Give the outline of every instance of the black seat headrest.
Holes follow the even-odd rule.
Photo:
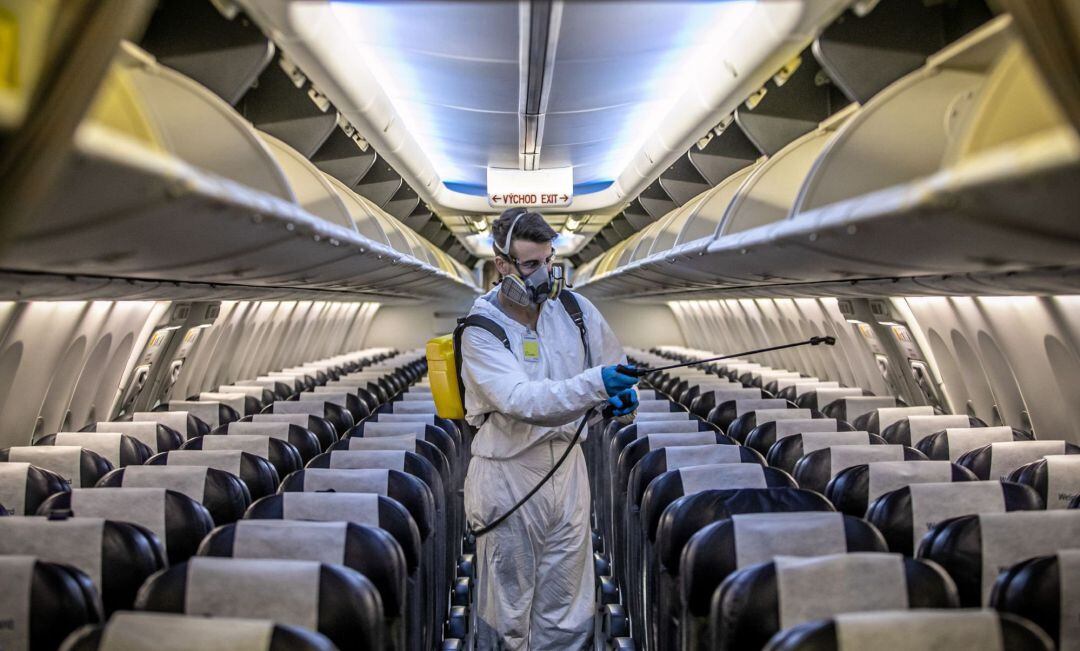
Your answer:
[[[74,567],[25,556],[0,557],[0,584],[11,594],[28,597],[22,608],[4,612],[5,623],[3,637],[5,648],[39,650],[59,648],[66,636],[83,626],[101,622],[104,618],[100,598],[87,575]]]
[[[781,439],[805,432],[821,432],[854,431],[848,423],[831,418],[808,418],[806,419],[794,419],[778,420],[766,422],[752,429],[747,435],[743,444],[754,449],[763,455],[767,455],[772,445]]]
[[[0,450],[0,462],[28,463],[39,468],[55,473],[72,487],[93,487],[101,477],[113,470],[112,464],[99,454],[88,449],[77,446],[16,446]]]
[[[204,435],[212,429],[209,424],[190,411],[169,411],[166,405],[160,405],[149,412],[134,412],[131,417],[132,422],[151,422],[164,425],[181,434],[184,439],[195,436]]]
[[[706,388],[700,389],[697,396],[691,398],[689,407],[691,414],[702,419],[708,419],[709,415],[717,406],[734,399],[759,399],[766,398],[761,389],[743,387],[737,384],[733,384],[728,387]]]
[[[56,519],[40,517],[12,516],[0,519],[0,555],[30,555],[46,561],[71,565],[86,573],[100,593],[106,616],[121,609],[130,609],[140,586],[147,577],[165,566],[166,562],[159,542],[149,530],[131,523],[89,518]]]
[[[282,483],[280,492],[335,492],[374,493],[394,499],[407,509],[416,525],[422,540],[427,540],[434,532],[436,517],[434,497],[430,488],[423,480],[405,472],[391,469],[343,469],[308,468],[291,474]]]
[[[855,426],[855,421],[861,416],[875,409],[893,407],[897,405],[896,398],[891,396],[867,396],[845,396],[827,403],[819,408],[826,417],[848,422]]]
[[[344,406],[319,399],[297,400],[276,401],[267,407],[263,412],[270,414],[304,414],[313,415],[324,418],[332,424],[338,437],[345,432],[355,424],[352,414]]]
[[[134,437],[116,433],[76,432],[60,432],[44,436],[34,442],[35,446],[79,446],[97,453],[106,459],[114,468],[132,465],[141,465],[156,452]]]
[[[157,613],[121,612],[112,617],[105,626],[87,627],[72,634],[66,643],[65,651],[99,651],[107,634],[110,644],[109,648],[121,648],[131,651],[182,651],[195,648],[208,648],[212,645],[229,648],[260,649],[267,651],[337,651],[336,645],[320,633],[301,627],[279,624],[269,620],[193,617]]]
[[[795,464],[794,477],[800,487],[824,493],[831,478],[847,467],[873,462],[886,461],[912,461],[927,460],[923,454],[912,448],[895,445],[842,445],[825,447],[805,455]]]
[[[408,434],[432,444],[438,448],[448,460],[458,459],[458,452],[457,442],[454,437],[441,427],[430,422],[394,422],[378,420],[367,420],[359,423],[345,434],[346,438],[356,437],[375,438]]]
[[[1043,629],[1053,640],[1056,648],[1065,649],[1072,648],[1077,643],[1075,589],[1068,583],[1075,580],[1080,552],[1070,548],[1051,555],[1039,556],[1019,562],[1000,574],[993,588],[990,605],[999,611],[1010,613],[1028,619]]]
[[[986,423],[974,416],[945,414],[943,415],[920,415],[906,416],[896,421],[884,429],[881,433],[882,437],[891,444],[899,444],[914,447],[922,440],[931,435],[949,428],[973,428],[986,427]]]
[[[367,418],[370,414],[370,410],[365,402],[355,393],[347,391],[343,388],[338,389],[333,387],[319,387],[313,392],[302,392],[299,397],[299,401],[320,400],[334,403],[348,411],[355,423]]]
[[[656,532],[661,516],[668,505],[683,496],[707,490],[718,490],[748,488],[798,488],[790,475],[778,469],[752,464],[740,463],[696,466],[669,471],[657,477],[646,489],[641,502],[641,518],[649,541],[655,540]]]
[[[1037,493],[1028,487],[1011,482],[985,481],[967,481],[951,483],[914,484],[881,495],[868,506],[866,518],[880,530],[886,539],[891,551],[909,556],[914,555],[924,537],[937,523],[950,518],[977,513],[998,513],[1017,510],[1042,510],[1043,504]]]
[[[183,494],[204,506],[217,526],[232,522],[243,516],[245,510],[252,501],[246,484],[237,475],[215,468],[192,466],[168,466],[156,465],[133,466],[112,471],[98,482],[98,488],[163,488]]]
[[[839,511],[858,517],[864,517],[871,502],[883,494],[915,483],[937,483],[961,481],[974,481],[978,478],[967,469],[947,461],[908,461],[876,462],[848,467],[836,474],[827,484],[825,494]]]
[[[1080,538],[1080,512],[1073,510],[1019,511],[960,516],[939,523],[924,537],[918,556],[937,562],[950,574],[957,585],[963,607],[973,607],[989,604],[993,584],[1000,571],[1026,559],[1073,547]]]
[[[90,423],[83,431],[100,432],[117,432],[138,439],[150,448],[155,453],[179,448],[184,440],[184,436],[179,432],[165,424],[146,421],[114,421]]]
[[[57,473],[38,467],[26,462],[0,463],[0,505],[3,505],[0,515],[31,515],[35,513],[42,502],[52,495],[70,490],[70,485]]]
[[[182,446],[181,450],[195,450],[212,452],[229,451],[240,451],[267,460],[274,468],[279,478],[302,468],[304,464],[299,452],[290,442],[267,435],[249,434],[235,434],[231,435],[207,435],[190,439]]]
[[[1054,646],[1046,634],[1030,622],[1014,615],[990,611],[914,610],[897,612],[853,613],[805,623],[780,632],[772,638],[766,647],[767,651],[868,651],[872,649],[887,648],[897,651],[920,651],[924,649],[955,649],[966,648],[990,651],[1050,651]]]
[[[214,430],[211,435],[247,435],[268,436],[288,443],[296,450],[301,461],[301,466],[322,451],[321,443],[314,433],[302,426],[286,422],[266,422],[238,421]],[[288,472],[281,472],[281,468],[275,463],[281,477],[285,476]]]
[[[1060,440],[1056,441],[1041,440],[1039,441],[1021,441],[993,443],[965,453],[955,462],[973,471],[980,479],[1005,479],[1015,470],[1026,464],[1036,461],[1048,455],[1071,455],[1080,454],[1080,446]]]
[[[707,444],[704,445],[664,447],[648,450],[635,465],[629,476],[627,502],[632,505],[640,506],[646,490],[653,480],[668,471],[695,465],[711,465],[727,463],[752,463],[765,466],[765,458],[748,447],[722,444]],[[629,446],[628,450],[643,441],[639,440]]]
[[[324,417],[312,414],[282,414],[262,413],[253,416],[245,421],[258,424],[267,423],[288,423],[305,429],[314,434],[319,443],[320,451],[324,451],[337,441],[339,436],[333,424]]]
[[[360,573],[345,566],[298,560],[195,557],[185,563],[173,566],[152,576],[139,592],[135,608],[148,611],[181,613],[190,615],[263,618],[319,631],[340,648],[382,649],[385,632],[381,600],[375,586]]]
[[[267,459],[245,452],[232,450],[212,451],[187,449],[159,453],[148,460],[146,465],[189,466],[202,466],[223,470],[239,477],[245,484],[252,500],[275,492],[279,483],[278,474],[274,467]]]
[[[213,529],[214,523],[207,509],[198,502],[181,493],[161,488],[94,488],[56,494],[42,504],[38,511],[39,515],[47,516],[56,512],[69,512],[75,518],[100,518],[137,524],[151,531],[164,546],[169,564],[182,562],[194,555],[202,538]]]
[[[930,406],[901,406],[899,407],[891,407],[879,408],[869,411],[851,422],[857,429],[871,432],[879,435],[890,426],[898,420],[905,417],[916,416],[945,415],[941,408]]]
[[[1004,426],[992,427],[962,428],[947,428],[923,438],[915,447],[933,460],[947,460],[955,462],[965,453],[977,449],[994,442],[1003,442],[1033,440],[1031,436],[1023,431]]]
[[[815,556],[853,552],[886,552],[885,541],[877,530],[864,520],[839,513],[810,511],[802,512],[737,514],[706,526],[693,535],[682,551],[679,568],[680,591],[684,608],[694,617],[707,617],[710,611],[713,593],[727,577],[737,570],[771,560],[774,556]]]
[[[779,630],[845,613],[923,608],[957,608],[959,600],[952,580],[936,564],[895,554],[873,553],[846,553],[808,558],[785,557],[738,570],[727,578],[713,596],[710,618],[712,648],[721,651],[762,649]]]
[[[205,424],[209,431],[221,425],[238,420],[243,416],[231,406],[223,402],[217,401],[183,400],[170,400],[169,402],[160,404],[154,407],[152,411],[187,412],[195,416]]]
[[[798,433],[783,437],[772,444],[766,453],[766,459],[771,466],[783,469],[788,472],[793,472],[799,460],[812,452],[832,446],[851,445],[883,445],[887,443],[880,437],[871,433],[846,430],[837,432],[814,432]]]
[[[1080,496],[1080,456],[1072,455],[1050,455],[1038,460],[1021,466],[1010,473],[1008,479],[1034,488],[1042,498],[1048,509],[1074,508],[1070,505]]]

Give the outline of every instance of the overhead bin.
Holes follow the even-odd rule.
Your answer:
[[[125,282],[100,284],[101,297],[128,298],[138,294],[169,298],[171,290],[221,297],[223,292],[236,291],[237,298],[274,297],[372,298],[469,297],[479,291],[468,277],[433,261],[430,251],[405,235],[383,241],[360,234],[354,214],[362,214],[322,172],[286,144],[258,132],[218,96],[179,73],[158,64],[139,49],[125,43],[89,115],[76,134],[72,156],[46,203],[14,228],[9,244],[0,255],[0,270],[117,278]],[[161,283],[151,290],[146,283]]]
[[[1080,139],[1065,119],[1012,29],[1009,16],[1000,16],[928,59],[924,66],[890,84],[861,107],[825,120],[817,129],[792,142],[749,173],[727,206],[715,237],[676,242],[676,246],[603,273],[601,265],[581,288],[586,294],[612,297],[630,292],[660,297],[862,295],[881,293],[993,293],[1061,291],[1066,278],[1078,270],[1080,227],[1072,213],[1080,198]],[[711,210],[722,194],[714,189],[695,214]]]

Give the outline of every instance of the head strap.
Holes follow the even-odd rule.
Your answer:
[[[527,209],[520,209],[521,211],[516,215],[509,228],[503,245],[501,247],[496,241],[495,245],[501,253],[508,256],[510,252],[510,248],[512,240],[512,235],[517,222],[524,216],[529,213]]]

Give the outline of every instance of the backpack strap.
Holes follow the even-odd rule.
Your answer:
[[[579,329],[585,354],[587,367],[592,367],[592,361],[587,330],[582,310],[576,296],[568,290],[563,289],[559,294],[558,298],[574,323]]]
[[[453,333],[453,345],[455,352],[455,362],[457,379],[463,411],[465,402],[465,388],[462,379],[462,367],[463,359],[461,343],[464,330],[469,327],[479,327],[496,337],[508,351],[512,351],[511,344],[503,328],[496,321],[481,315],[469,315],[458,320],[458,324]]]

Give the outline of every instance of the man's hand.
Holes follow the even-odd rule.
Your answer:
[[[633,413],[639,405],[638,397],[634,389],[628,389],[610,398],[606,401],[611,405],[612,413],[615,417],[624,416]]]
[[[614,397],[632,387],[638,382],[638,378],[634,376],[622,373],[619,366],[611,365],[602,368],[602,376],[605,389],[610,397]]]

